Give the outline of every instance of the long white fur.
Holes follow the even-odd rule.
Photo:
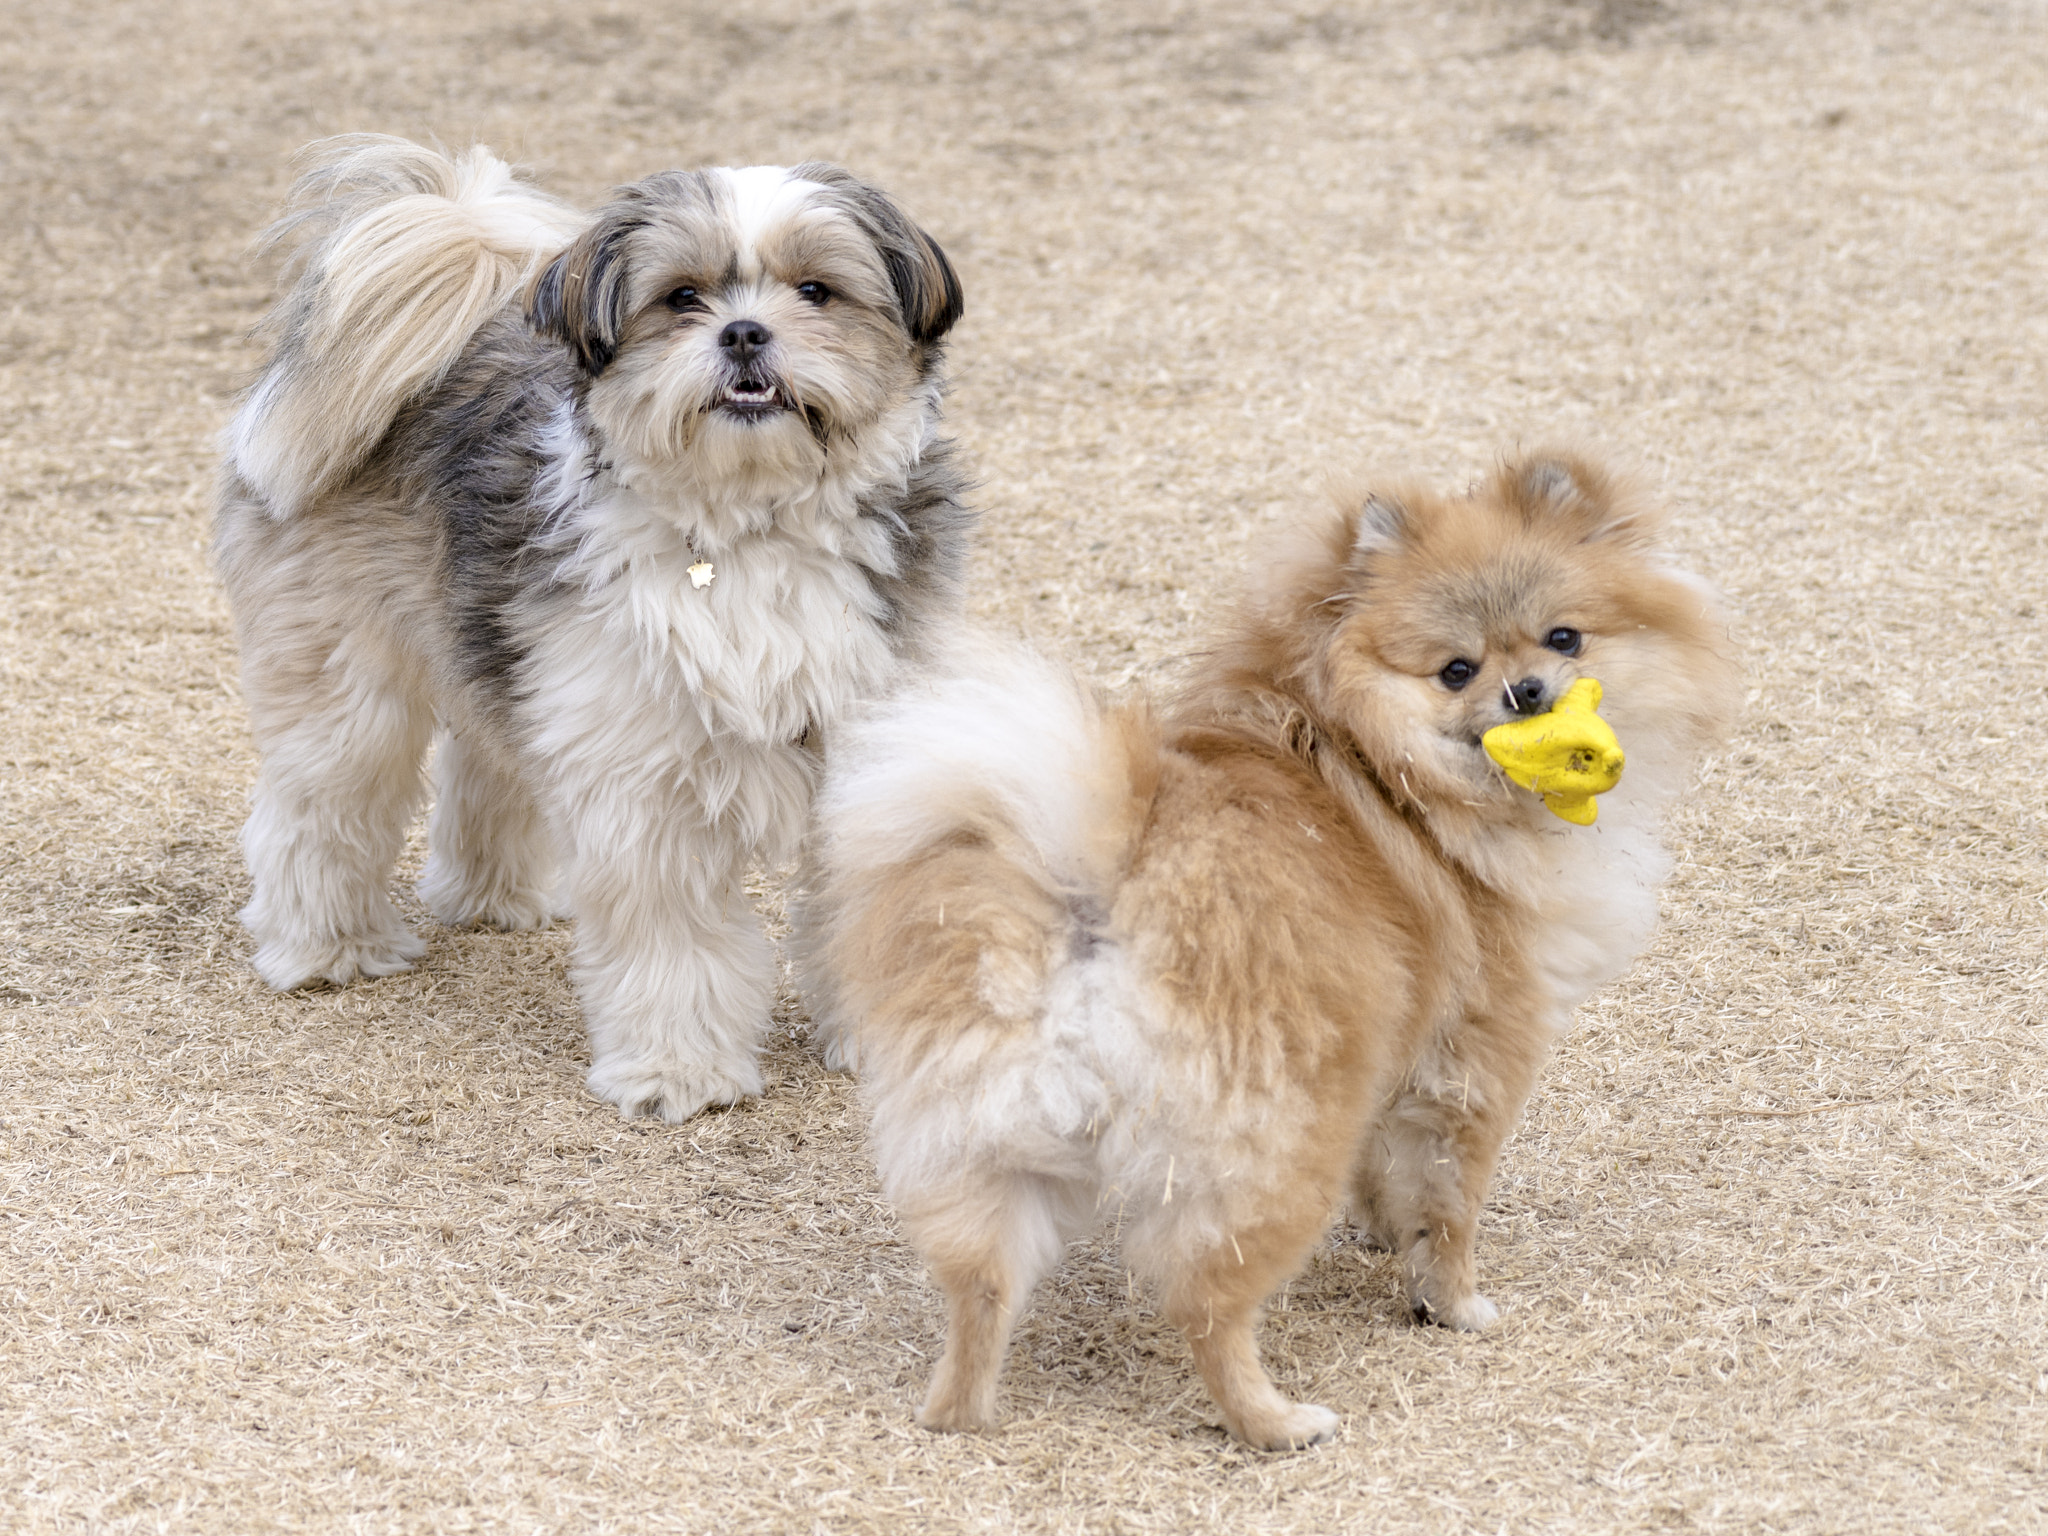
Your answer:
[[[321,978],[336,982],[403,971],[424,951],[424,944],[406,928],[386,890],[386,879],[423,790],[420,762],[432,735],[432,713],[419,705],[426,682],[405,652],[361,631],[337,646],[319,669],[310,693],[293,701],[294,725],[266,742],[251,814],[240,837],[255,892],[239,917],[258,941],[253,966],[271,987],[288,990]],[[346,797],[331,792],[337,778],[350,784]],[[252,715],[261,712],[261,698],[251,698]]]
[[[862,499],[899,493],[933,438],[939,381],[920,383],[857,443],[837,441],[830,456],[740,466],[655,433],[642,443],[592,399],[614,434],[598,456],[565,405],[549,428],[541,485],[558,579],[577,596],[533,608],[516,692],[530,732],[514,758],[408,655],[382,651],[354,666],[348,640],[271,729],[244,845],[258,892],[243,915],[258,940],[257,969],[276,988],[402,971],[422,952],[382,885],[424,789],[419,762],[441,711],[431,855],[418,892],[442,920],[532,927],[565,906],[579,921],[572,968],[592,1040],[591,1090],[630,1114],[647,1108],[672,1120],[761,1090],[757,1045],[773,1001],[774,955],[743,888],[749,865],[793,857],[807,826],[821,734],[830,736],[849,701],[881,691],[897,662],[873,585],[854,563],[890,575],[896,562],[883,520],[861,514]],[[227,444],[233,464],[281,520],[356,463],[412,394],[431,385],[479,325],[583,219],[522,185],[482,150],[452,163],[411,145],[375,140],[327,163],[308,180],[308,201],[344,189],[308,259],[302,366],[275,369],[238,414]],[[816,189],[776,168],[724,173],[757,224]],[[424,572],[398,577],[421,612],[440,602]],[[700,587],[689,568],[708,562],[713,578]]]
[[[599,477],[558,518],[564,553],[557,573],[582,589],[582,600],[535,635],[524,679],[539,728],[530,753],[550,778],[548,800],[564,808],[563,845],[575,850],[566,894],[581,923],[574,971],[593,1045],[592,1092],[619,1102],[723,1099],[760,1090],[756,1043],[773,999],[774,957],[742,885],[749,861],[792,858],[807,824],[815,759],[795,743],[810,728],[830,735],[847,701],[878,690],[894,664],[870,587],[845,557],[854,544],[873,565],[888,564],[880,527],[855,515],[849,485],[831,478],[738,529],[715,515],[679,525],[672,505]],[[698,589],[688,567],[709,561],[713,581]],[[671,1020],[692,1019],[690,1042],[677,1041]],[[561,463],[580,463],[582,451],[564,447]]]
[[[271,230],[266,243],[281,241],[315,216],[331,226],[299,252],[298,351],[291,366],[273,369],[239,409],[228,431],[227,453],[242,477],[267,499],[274,516],[290,516],[359,462],[390,425],[405,401],[438,381],[482,323],[585,227],[585,214],[517,180],[511,167],[479,146],[451,158],[400,139],[356,135],[312,146],[313,165],[294,189],[299,208]]]

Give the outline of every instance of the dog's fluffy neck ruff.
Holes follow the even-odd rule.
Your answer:
[[[1205,653],[1180,693],[1172,719],[1187,728],[1220,732],[1302,764],[1361,816],[1396,819],[1444,865],[1520,907],[1544,906],[1561,848],[1653,824],[1678,787],[1660,744],[1666,730],[1634,737],[1623,723],[1628,700],[1611,700],[1608,713],[1629,737],[1630,767],[1620,786],[1602,798],[1601,829],[1575,829],[1551,816],[1539,798],[1511,787],[1475,742],[1469,762],[1416,762],[1400,740],[1367,736],[1374,719],[1368,710],[1353,724],[1332,671],[1347,610],[1359,595],[1332,566],[1332,553],[1310,544],[1310,555],[1283,564],[1266,587],[1238,604],[1219,643]],[[1368,789],[1374,804],[1368,810],[1355,802]]]
[[[700,715],[707,730],[762,743],[789,742],[830,723],[847,701],[882,688],[897,661],[882,627],[882,601],[861,570],[895,575],[899,561],[889,525],[863,508],[878,493],[900,492],[934,435],[930,416],[913,432],[886,423],[865,454],[828,455],[815,479],[770,493],[697,485],[689,478],[607,458],[588,417],[567,404],[550,425],[552,507],[543,542],[555,552],[554,577],[637,654],[646,684]]]
[[[588,411],[566,401],[545,432],[551,459],[542,497],[550,507],[549,542],[576,546],[580,564],[605,565],[605,549],[616,544],[619,556],[654,552],[675,539],[700,556],[714,557],[765,537],[808,539],[830,553],[847,553],[893,575],[887,539],[861,538],[864,506],[901,492],[936,440],[940,388],[934,380],[859,434],[830,434],[810,463],[783,467],[743,465],[731,473],[707,474],[695,454],[663,462],[640,459],[612,447]]]
[[[1284,676],[1236,666],[1199,672],[1167,720],[1170,738],[1211,751],[1238,749],[1277,759],[1317,782],[1332,806],[1383,851],[1406,847],[1394,870],[1418,903],[1452,909],[1438,898],[1447,879],[1496,906],[1502,920],[1538,923],[1547,933],[1538,967],[1553,1003],[1555,1025],[1562,1027],[1574,1006],[1627,962],[1655,919],[1655,888],[1670,862],[1655,834],[1660,809],[1672,786],[1666,765],[1645,761],[1602,801],[1602,820],[1595,828],[1573,828],[1552,818],[1535,797],[1512,792],[1474,801],[1417,793],[1396,765],[1380,761],[1352,732],[1317,707],[1308,690]]]
[[[1325,786],[1355,822],[1399,823],[1443,865],[1490,888],[1500,883],[1494,861],[1479,856],[1477,814],[1485,807],[1447,804],[1419,795],[1398,766],[1381,763],[1351,731],[1319,709],[1309,690],[1287,676],[1238,665],[1200,669],[1167,716],[1170,731],[1180,738],[1203,741],[1212,751],[1228,743],[1287,762]],[[1253,648],[1224,646],[1216,657]]]

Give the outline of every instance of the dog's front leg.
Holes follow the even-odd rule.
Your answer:
[[[710,1104],[728,1104],[761,1091],[758,1046],[773,1002],[774,954],[744,890],[743,877],[755,846],[729,826],[706,816],[700,801],[683,787],[642,781],[630,793],[591,794],[563,814],[569,849],[568,890],[576,927],[571,970],[592,1046],[589,1089],[629,1117],[644,1114],[679,1123]]]
[[[1355,1210],[1376,1241],[1399,1256],[1410,1304],[1418,1319],[1469,1332],[1486,1328],[1498,1317],[1498,1308],[1476,1289],[1475,1230],[1502,1146],[1519,1115],[1545,1052],[1547,1034],[1524,1021],[1468,1018],[1438,1038],[1381,1110],[1364,1145],[1354,1181]]]

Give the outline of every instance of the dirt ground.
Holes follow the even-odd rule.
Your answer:
[[[1224,4],[622,4],[11,0],[0,34],[0,1520],[8,1530],[953,1532],[2048,1531],[2048,799],[2040,770],[2048,692],[2048,18],[2038,3],[1411,0],[1300,12]],[[1109,684],[1163,674],[1326,468],[1361,465],[1461,484],[1505,445],[1575,442],[1634,466],[1678,511],[1680,544],[1731,595],[1750,669],[1747,715],[1674,828],[1683,856],[1652,951],[1581,1013],[1508,1149],[1479,1245],[1499,1328],[1467,1338],[1408,1324],[1391,1264],[1340,1226],[1274,1310],[1263,1339],[1282,1383],[1343,1412],[1338,1443],[1272,1458],[1227,1443],[1175,1337],[1101,1244],[1079,1245],[1020,1327],[999,1434],[940,1440],[909,1419],[941,1335],[937,1302],[874,1190],[856,1094],[800,1048],[801,1000],[782,1005],[764,1100],[676,1128],[625,1123],[589,1097],[561,930],[523,937],[440,930],[416,973],[343,990],[270,996],[248,970],[237,834],[253,772],[225,613],[204,556],[215,436],[248,370],[267,277],[245,258],[304,140],[354,129],[492,143],[579,199],[666,165],[838,158],[898,193],[954,256],[967,290],[951,419],[982,484],[976,610],[1060,644]]]

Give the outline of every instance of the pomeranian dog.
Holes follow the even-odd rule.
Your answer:
[[[227,432],[215,550],[233,610],[261,769],[243,842],[255,889],[244,913],[260,975],[277,989],[399,972],[423,951],[392,905],[386,882],[424,791],[422,760],[439,733],[423,903],[445,923],[532,928],[564,910],[577,921],[571,971],[592,1043],[591,1090],[622,1110],[674,1120],[761,1089],[757,1047],[772,1005],[776,961],[742,886],[749,864],[789,858],[805,832],[824,739],[847,702],[876,690],[956,614],[969,520],[949,442],[939,435],[943,339],[963,310],[959,283],[941,248],[881,192],[828,164],[657,173],[587,215],[528,186],[481,148],[452,157],[401,140],[364,136],[320,143],[272,240],[296,245],[269,328],[274,351]]]
[[[1737,673],[1714,593],[1659,551],[1660,518],[1639,497],[1581,458],[1519,458],[1460,498],[1399,487],[1358,494],[1302,529],[1169,706],[1107,707],[1069,673],[1029,653],[992,646],[860,715],[841,732],[819,804],[811,966],[825,1050],[862,1074],[884,1190],[947,1299],[947,1341],[918,1422],[945,1431],[990,1426],[1006,1343],[1025,1297],[1077,1234],[1114,1217],[1128,1263],[1157,1287],[1232,1435],[1257,1448],[1303,1447],[1335,1433],[1335,1413],[1282,1396],[1261,1366],[1254,1334],[1262,1303],[1295,1273],[1348,1193],[1360,1223],[1398,1259],[1416,1316],[1462,1330],[1484,1328],[1497,1311],[1474,1287],[1474,1229],[1501,1146],[1574,1005],[1626,963],[1647,937],[1667,864],[1659,818],[1733,714]],[[1488,729],[1547,711],[1580,676],[1598,679],[1628,766],[1589,827],[1558,819],[1481,750]]]

